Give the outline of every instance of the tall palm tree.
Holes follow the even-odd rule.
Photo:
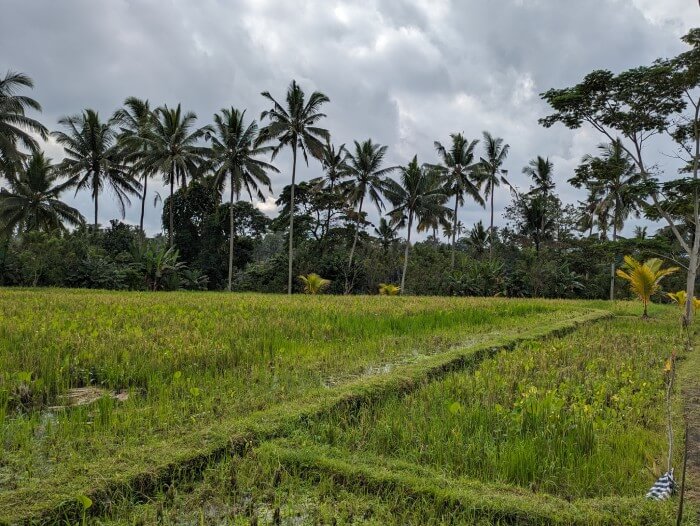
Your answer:
[[[193,112],[183,112],[179,103],[176,108],[170,108],[166,105],[156,108],[151,130],[144,138],[144,155],[140,165],[146,170],[161,173],[164,177],[164,182],[170,186],[169,213],[169,226],[168,239],[170,248],[174,246],[174,230],[173,199],[175,182],[179,181],[182,187],[186,185],[187,176],[194,177],[198,172],[199,167],[207,153],[207,149],[199,145],[199,141],[210,128],[208,127],[194,128],[197,117]]]
[[[66,130],[52,133],[58,143],[64,147],[65,157],[59,168],[66,174],[80,176],[75,179],[76,192],[83,189],[90,189],[94,203],[94,228],[98,229],[98,198],[104,188],[110,188],[117,198],[117,202],[123,218],[125,214],[125,207],[130,204],[129,195],[138,194],[142,186],[133,178],[125,163],[117,142],[116,120],[112,118],[105,122],[101,121],[98,112],[88,108],[79,115],[64,117],[58,121]]]
[[[143,163],[148,145],[148,135],[152,133],[153,121],[155,117],[148,100],[144,100],[129,96],[124,102],[124,107],[115,112],[115,117],[121,130],[118,139],[124,149],[125,160],[129,162],[134,173],[141,172],[142,176],[141,209],[139,226],[141,231],[145,236],[144,225],[145,206],[147,195],[147,182],[154,172],[153,168],[146,167]]]
[[[391,245],[397,240],[396,231],[396,225],[391,224],[385,217],[380,218],[378,226],[373,229],[378,238],[383,250],[386,252]]]
[[[312,93],[307,102],[304,92],[293,79],[286,93],[286,106],[282,105],[275,100],[269,92],[263,92],[262,96],[269,100],[273,106],[270,110],[263,111],[261,115],[261,121],[267,118],[270,122],[260,131],[260,141],[264,142],[276,140],[277,142],[272,151],[272,161],[284,147],[291,147],[293,159],[290,204],[289,246],[288,263],[288,294],[292,294],[293,278],[293,233],[294,211],[294,194],[296,179],[296,171],[297,153],[299,149],[308,167],[308,155],[320,159],[323,154],[323,141],[328,140],[330,136],[328,131],[317,126],[318,122],[327,115],[319,111],[322,105],[331,100],[324,94],[317,91]]]
[[[337,190],[338,186],[347,175],[347,163],[348,153],[343,143],[337,150],[328,138],[324,146],[321,161],[325,175],[321,180],[318,189],[327,191],[329,195],[333,195]],[[325,229],[324,235],[328,233],[330,226],[333,202],[329,199],[327,210]]]
[[[481,157],[479,169],[480,178],[484,185],[484,193],[486,197],[490,199],[490,219],[489,236],[490,240],[489,255],[492,258],[493,251],[494,229],[494,192],[496,187],[500,186],[501,182],[508,184],[505,176],[508,172],[502,168],[505,161],[508,155],[510,146],[504,143],[503,138],[495,138],[488,132],[484,130],[483,135],[486,157]]]
[[[528,165],[522,169],[522,173],[530,177],[533,181],[533,186],[528,195],[533,197],[534,199],[526,209],[528,216],[531,220],[536,214],[540,216],[541,224],[538,230],[542,234],[545,230],[545,224],[548,219],[546,212],[546,208],[549,200],[549,196],[555,187],[553,176],[554,168],[553,163],[548,159],[538,155],[537,158],[530,161]],[[539,242],[536,242],[537,252],[539,252]]]
[[[381,197],[388,175],[399,167],[393,167],[381,168],[388,147],[375,144],[369,139],[361,143],[354,141],[354,152],[347,154],[347,173],[351,182],[347,198],[350,205],[357,208],[356,215],[354,238],[349,257],[349,267],[351,267],[358,239],[363,205],[366,197],[375,205],[380,213],[384,210],[384,205]]]
[[[221,113],[214,115],[213,130],[206,133],[206,139],[212,142],[209,158],[215,175],[215,184],[222,190],[227,178],[230,186],[229,213],[230,224],[228,274],[228,290],[232,291],[234,228],[234,197],[237,202],[243,189],[253,202],[253,194],[263,201],[264,196],[260,188],[262,186],[272,191],[270,179],[266,172],[278,172],[277,168],[257,158],[271,153],[272,147],[257,146],[258,126],[255,120],[246,125],[244,122],[245,112],[231,108],[221,110]]]
[[[434,145],[441,159],[441,165],[437,165],[445,174],[447,178],[447,194],[454,197],[453,224],[451,231],[452,239],[451,268],[454,268],[458,217],[458,208],[465,205],[465,197],[468,196],[481,206],[486,206],[480,194],[478,174],[476,172],[477,167],[474,163],[474,151],[479,141],[475,140],[470,142],[460,133],[450,135],[452,144],[449,150],[437,140]]]
[[[7,174],[15,167],[19,166],[23,157],[18,147],[22,146],[32,152],[39,151],[39,145],[30,132],[38,134],[44,141],[48,136],[48,131],[42,124],[26,115],[27,110],[41,111],[41,105],[31,97],[17,94],[23,88],[33,88],[33,81],[28,76],[18,72],[8,71],[4,78],[0,78],[0,172]]]
[[[589,200],[594,208],[594,213],[599,217],[603,216],[608,217],[612,227],[612,240],[617,241],[619,232],[624,226],[626,220],[632,215],[639,217],[643,200],[647,193],[647,187],[642,174],[636,170],[635,165],[618,138],[608,144],[602,144],[598,146],[600,156],[585,155],[581,164],[576,170],[576,175],[568,181],[577,188],[586,187],[589,192]],[[611,264],[610,299],[614,300],[616,268],[614,260]]]
[[[556,187],[553,178],[553,164],[549,159],[538,156],[537,158],[530,161],[528,165],[522,169],[522,173],[530,177],[533,181],[533,188],[529,193],[533,195],[537,194],[547,196]]]
[[[76,226],[84,223],[84,219],[78,210],[60,200],[60,194],[75,184],[74,177],[62,182],[60,173],[42,151],[33,153],[17,172],[8,178],[9,190],[0,190],[0,230],[7,235],[17,228],[21,231],[44,230],[42,231],[65,230],[67,225]]]
[[[439,172],[429,167],[421,168],[418,164],[416,155],[413,159],[406,167],[400,167],[400,182],[388,178],[385,184],[385,194],[394,207],[388,214],[394,224],[407,225],[407,238],[401,282],[401,292],[405,292],[405,282],[409,253],[412,227],[415,219],[419,221],[428,216],[451,215],[451,210],[444,205],[448,198]]]

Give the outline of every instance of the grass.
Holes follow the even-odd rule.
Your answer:
[[[466,477],[521,486],[536,492],[552,494],[567,499],[604,496],[642,495],[666,468],[666,450],[664,401],[665,363],[672,349],[683,350],[683,341],[674,312],[646,323],[634,318],[619,318],[587,326],[565,337],[522,344],[512,352],[504,351],[480,364],[472,374],[456,372],[404,397],[396,395],[364,407],[356,413],[336,412],[298,434],[301,443],[323,443],[351,452],[365,452],[429,466],[450,477]]]
[[[2,290],[0,295],[3,317],[0,321],[0,436],[4,447],[0,455],[0,522],[50,514],[61,502],[72,501],[80,494],[105,497],[110,488],[132,487],[205,461],[256,437],[278,435],[280,426],[291,426],[303,415],[316,415],[328,404],[340,404],[400,389],[477,351],[483,353],[494,346],[556,328],[591,310],[589,303],[487,299],[346,297],[322,298],[197,293],[149,294],[51,290],[35,291]],[[127,390],[128,401],[119,403],[106,396],[89,406],[51,411],[69,389],[93,384],[111,390]]]
[[[96,523],[110,526],[159,522],[166,524],[400,524],[657,525],[675,523],[677,500],[656,503],[642,498],[657,474],[665,468],[664,361],[671,349],[678,349],[681,385],[695,370],[695,353],[684,355],[675,311],[659,308],[649,323],[628,315],[583,326],[575,332],[543,340],[523,342],[510,351],[503,351],[407,391],[387,390],[380,397],[364,398],[350,408],[346,405],[306,422],[286,438],[265,442],[242,456],[229,457],[205,468],[203,480],[164,489],[146,504],[118,503]],[[521,451],[530,440],[538,444],[540,457],[534,462],[528,454],[513,462],[514,454],[490,456],[484,445],[495,438],[501,441],[501,451]],[[581,447],[579,430],[588,422],[592,428],[592,444]],[[538,410],[539,404],[555,403],[556,412]],[[689,506],[684,524],[693,524],[693,506]],[[673,465],[681,466],[677,454]]]

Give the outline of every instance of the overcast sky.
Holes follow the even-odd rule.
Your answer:
[[[450,132],[464,132],[468,138],[480,138],[483,129],[503,138],[512,148],[506,164],[512,183],[523,188],[529,184],[520,170],[535,155],[549,156],[554,163],[558,190],[566,203],[583,197],[566,183],[583,154],[591,152],[602,139],[591,130],[543,129],[536,121],[548,111],[537,95],[548,88],[569,86],[597,67],[618,71],[683,51],[679,36],[700,23],[698,0],[375,0],[354,1],[306,0],[0,0],[0,68],[28,73],[37,85],[31,94],[43,105],[42,121],[53,130],[59,117],[91,107],[107,118],[129,95],[149,99],[153,107],[165,103],[196,112],[203,126],[219,108],[236,106],[255,118],[267,107],[259,92],[267,90],[281,100],[291,79],[296,79],[307,93],[317,89],[330,96],[325,123],[336,144],[368,139],[389,146],[389,163],[406,164],[415,153],[421,162],[436,162],[433,141],[448,142]],[[282,155],[275,162],[281,173],[272,177],[275,194],[290,180],[290,156]],[[120,216],[111,194],[101,196],[99,222]],[[160,212],[149,197],[145,221],[150,234],[160,231]],[[469,203],[459,217],[467,226],[487,217],[487,212]],[[90,219],[93,208],[88,193],[69,198]],[[299,170],[301,180],[320,174],[318,162]],[[139,207],[136,201],[126,213],[126,222],[138,223]],[[499,212],[511,199],[503,188],[495,196]],[[662,151],[653,151],[652,158],[672,172]],[[61,148],[47,143],[48,154],[56,160],[61,158]],[[269,201],[259,206],[269,213],[275,208]],[[149,189],[167,193],[159,184],[149,184]]]

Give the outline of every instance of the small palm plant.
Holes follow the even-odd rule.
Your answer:
[[[652,295],[659,291],[660,285],[660,281],[666,276],[678,271],[678,267],[661,268],[663,263],[661,259],[657,258],[652,258],[642,263],[630,256],[624,256],[625,262],[624,269],[618,269],[616,275],[622,278],[629,282],[631,291],[635,295],[643,302],[644,306],[643,318],[648,318],[648,305]]]
[[[390,284],[380,283],[378,291],[380,295],[395,296],[399,295],[400,290],[401,290],[399,286],[394,284]]]
[[[667,293],[668,297],[677,304],[681,311],[684,311],[687,301],[687,293],[684,289],[674,293]],[[700,308],[700,300],[694,296],[692,299],[693,309],[696,313],[699,306]]]
[[[299,276],[299,278],[302,282],[304,286],[304,293],[309,294],[315,295],[320,293],[330,285],[331,281],[323,278],[319,275],[315,273],[311,273],[305,276],[303,275]]]

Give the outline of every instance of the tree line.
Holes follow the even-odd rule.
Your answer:
[[[74,242],[117,266],[120,257],[130,269],[141,269],[133,284],[165,289],[168,276],[189,274],[194,280],[174,280],[183,286],[291,292],[301,285],[294,274],[316,272],[331,280],[331,292],[372,292],[381,283],[398,283],[401,291],[436,294],[492,294],[614,298],[616,267],[625,252],[674,259],[687,269],[686,290],[693,296],[700,240],[696,181],[699,137],[699,30],[693,30],[683,38],[690,49],[676,57],[616,74],[606,71],[591,72],[577,86],[542,93],[554,112],[540,121],[542,125],[592,126],[605,141],[596,152],[585,156],[568,181],[587,192],[585,201],[564,206],[557,195],[552,161],[537,155],[522,171],[531,186],[524,192],[515,187],[506,167],[510,146],[486,131],[476,140],[454,132],[445,143],[435,141],[435,161],[420,163],[416,156],[403,166],[389,166],[386,160],[387,147],[370,139],[339,145],[332,142],[323,108],[331,101],[318,90],[308,96],[294,80],[280,101],[268,92],[261,93],[268,106],[257,121],[238,108],[224,108],[213,116],[211,124],[199,126],[195,113],[131,97],[107,120],[91,109],[58,120],[59,130],[51,132],[27,113],[42,107],[22,91],[34,85],[28,76],[10,71],[0,82],[0,166],[4,184],[0,194],[0,225],[5,240],[2,258],[2,279],[6,284],[23,283],[21,257],[34,243],[67,246]],[[672,138],[683,165],[680,177],[660,183],[660,173],[644,163],[645,144],[657,134]],[[291,179],[278,196],[279,215],[270,221],[251,204],[272,192],[269,175],[280,172],[274,161],[283,149],[292,152]],[[149,180],[159,176],[170,190],[162,201],[164,238],[147,239],[143,226]],[[99,202],[104,190],[109,190],[123,213],[133,198],[140,201],[139,229],[115,222],[101,230],[98,220]],[[95,209],[92,226],[60,197],[67,190],[90,190]],[[667,222],[652,239],[639,227],[631,240],[619,236],[630,216]],[[508,226],[494,227],[494,194],[500,186],[512,196],[505,213]],[[51,137],[64,148],[64,159],[56,165],[43,154],[35,137]],[[486,208],[487,227],[481,221],[467,229],[458,215],[465,205]],[[298,183],[297,167],[319,161],[323,176]],[[130,239],[119,253],[110,253],[104,244],[115,235]],[[71,279],[55,282],[34,271],[33,284],[70,284]],[[413,232],[428,232],[427,241],[411,243]],[[376,226],[367,219],[370,206],[381,215]],[[157,283],[144,269],[151,264],[164,267],[153,271]],[[585,255],[597,251],[602,259],[586,261]]]

